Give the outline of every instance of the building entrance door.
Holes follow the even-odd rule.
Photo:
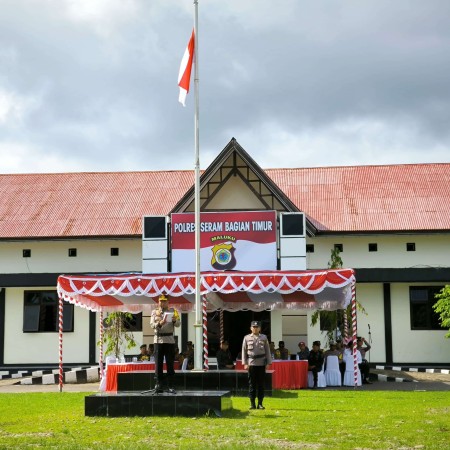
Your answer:
[[[240,353],[244,336],[250,333],[250,327],[251,321],[256,320],[261,321],[262,325],[261,332],[267,335],[270,341],[271,321],[271,316],[270,311],[253,312],[251,311],[239,311],[235,312],[223,311],[223,338],[229,342],[229,348],[234,360]],[[220,332],[220,311],[216,311],[208,314],[208,352],[210,357],[215,357],[216,353],[220,346],[221,333]]]

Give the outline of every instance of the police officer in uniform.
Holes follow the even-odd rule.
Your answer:
[[[251,321],[251,334],[245,335],[242,346],[242,361],[245,369],[248,370],[249,390],[249,396],[251,404],[250,409],[265,409],[263,405],[266,366],[272,363],[272,361],[268,339],[266,335],[260,333],[262,324],[258,321]],[[256,396],[258,399],[258,405],[256,406],[255,402]]]
[[[174,328],[180,326],[180,319],[177,311],[168,307],[168,298],[164,295],[159,296],[159,306],[152,313],[150,323],[151,327],[155,330],[154,341],[155,373],[155,393],[163,393],[162,385],[164,356],[166,363],[167,369],[168,393],[176,394],[173,383],[173,379],[175,374],[174,367],[175,345]],[[168,320],[166,313],[173,314],[172,318]]]

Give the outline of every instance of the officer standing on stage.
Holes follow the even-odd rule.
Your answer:
[[[251,321],[251,334],[245,335],[242,346],[242,361],[245,369],[248,370],[249,390],[249,396],[251,404],[250,409],[265,409],[263,405],[266,366],[272,363],[272,361],[268,339],[266,335],[260,333],[262,324],[258,321]],[[256,406],[255,402],[256,396],[258,399],[258,405]]]
[[[174,367],[175,345],[174,328],[180,326],[180,319],[178,311],[174,309],[169,309],[168,304],[168,298],[164,295],[159,296],[159,306],[152,313],[150,323],[151,327],[155,330],[154,341],[155,373],[155,393],[163,393],[162,382],[164,357],[167,368],[168,393],[176,394],[173,383],[173,379],[175,374]]]

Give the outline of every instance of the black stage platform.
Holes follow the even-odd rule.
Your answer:
[[[248,372],[243,370],[210,370],[202,372],[186,371],[177,371],[174,380],[174,384],[177,390],[182,391],[230,391],[231,395],[238,396],[248,396]],[[144,372],[125,372],[117,374],[117,386],[118,392],[132,392],[149,390],[154,387],[154,371],[146,371]],[[272,396],[272,379],[273,371],[267,371],[265,379],[265,396]]]
[[[231,395],[229,391],[178,391],[177,394],[170,394],[166,393],[154,395],[150,393],[130,392],[107,393],[97,394],[85,397],[85,416],[116,417],[147,416],[195,416],[209,414],[214,414],[220,418],[223,412],[232,408]]]

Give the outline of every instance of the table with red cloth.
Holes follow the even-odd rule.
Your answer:
[[[105,371],[105,375],[106,383],[101,382],[100,390],[105,390],[107,392],[113,392],[117,391],[117,374],[125,372],[151,371],[155,370],[155,362],[147,363],[149,362],[138,362],[134,363],[128,363],[108,364]],[[174,370],[180,370],[180,365],[178,361],[174,361]],[[165,363],[164,365],[164,371],[168,370]],[[105,387],[102,389],[102,384]]]
[[[272,387],[275,389],[298,389],[307,388],[308,374],[308,361],[304,360],[296,361],[298,360],[290,360],[286,361],[282,360],[275,360],[267,368],[274,371],[272,377]],[[235,365],[236,370],[242,370],[244,369],[242,361],[237,360]]]

